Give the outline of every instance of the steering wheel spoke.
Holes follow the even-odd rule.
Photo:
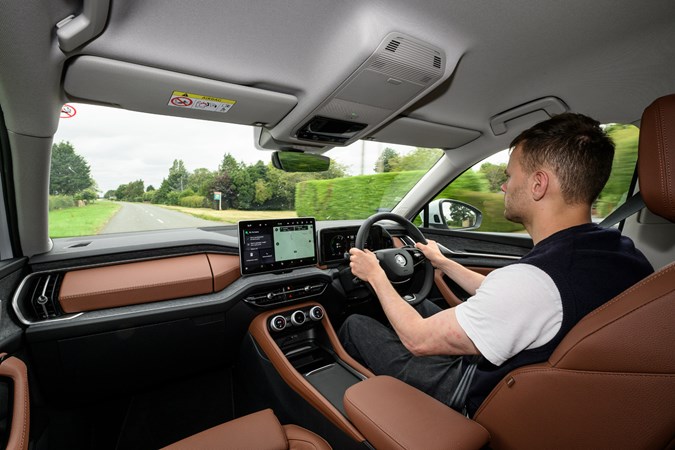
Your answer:
[[[426,258],[422,252],[418,249],[415,247],[409,246],[408,246],[401,248],[405,250],[411,255],[414,267],[416,267],[426,262]]]
[[[395,286],[405,301],[413,305],[419,303],[429,294],[433,281],[433,267],[420,250],[411,246],[378,250],[374,252],[390,282]],[[355,248],[363,250],[365,245],[365,240],[374,224],[382,220],[391,220],[403,226],[408,234],[417,242],[427,243],[420,230],[413,224],[403,217],[392,213],[378,213],[367,219],[361,226],[358,231],[355,242]],[[423,272],[424,280],[418,292],[401,292],[406,284],[414,277],[417,272]],[[410,283],[415,286],[419,283]]]

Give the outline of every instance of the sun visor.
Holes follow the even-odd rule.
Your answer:
[[[371,140],[390,143],[431,148],[437,148],[452,149],[460,147],[478,138],[482,134],[479,131],[441,124],[434,123],[407,117],[401,117],[391,122],[381,129],[372,134],[369,138]]]
[[[79,99],[114,105],[130,110],[173,116],[249,125],[258,124],[274,125],[293,109],[297,103],[297,98],[291,95],[218,81],[130,63],[90,56],[82,56],[75,59],[67,68],[64,80],[64,90],[71,99]]]

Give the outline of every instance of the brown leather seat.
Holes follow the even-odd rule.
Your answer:
[[[662,448],[675,446],[675,262],[639,283],[588,315],[572,329],[546,363],[521,368],[511,373],[497,386],[475,414],[474,420],[487,429],[491,435],[490,446],[494,448],[609,448],[613,449]],[[654,213],[675,223],[675,94],[657,100],[644,111],[641,124],[638,166],[641,192],[647,206]]]
[[[270,450],[327,450],[331,449],[330,445],[319,436],[303,428],[293,425],[281,425],[271,409],[266,409],[225,423],[209,429],[184,439],[165,448],[165,450],[214,450],[225,449],[230,450],[243,449]]]

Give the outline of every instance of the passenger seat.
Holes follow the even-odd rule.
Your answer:
[[[230,450],[243,449],[270,450],[330,450],[331,446],[321,437],[310,431],[295,425],[281,425],[274,413],[270,408],[244,416],[206,430],[163,448],[165,450],[213,450],[226,449]]]

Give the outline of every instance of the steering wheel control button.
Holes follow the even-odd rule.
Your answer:
[[[319,306],[314,306],[310,309],[309,313],[309,317],[314,321],[319,321],[323,318],[324,314],[323,308]]]
[[[287,325],[287,321],[286,318],[280,315],[278,315],[273,317],[270,321],[270,328],[275,331],[281,331],[285,329]]]
[[[298,311],[293,312],[291,316],[291,323],[296,326],[299,326],[305,323],[306,319],[306,315],[304,311],[300,310],[296,310]]]

